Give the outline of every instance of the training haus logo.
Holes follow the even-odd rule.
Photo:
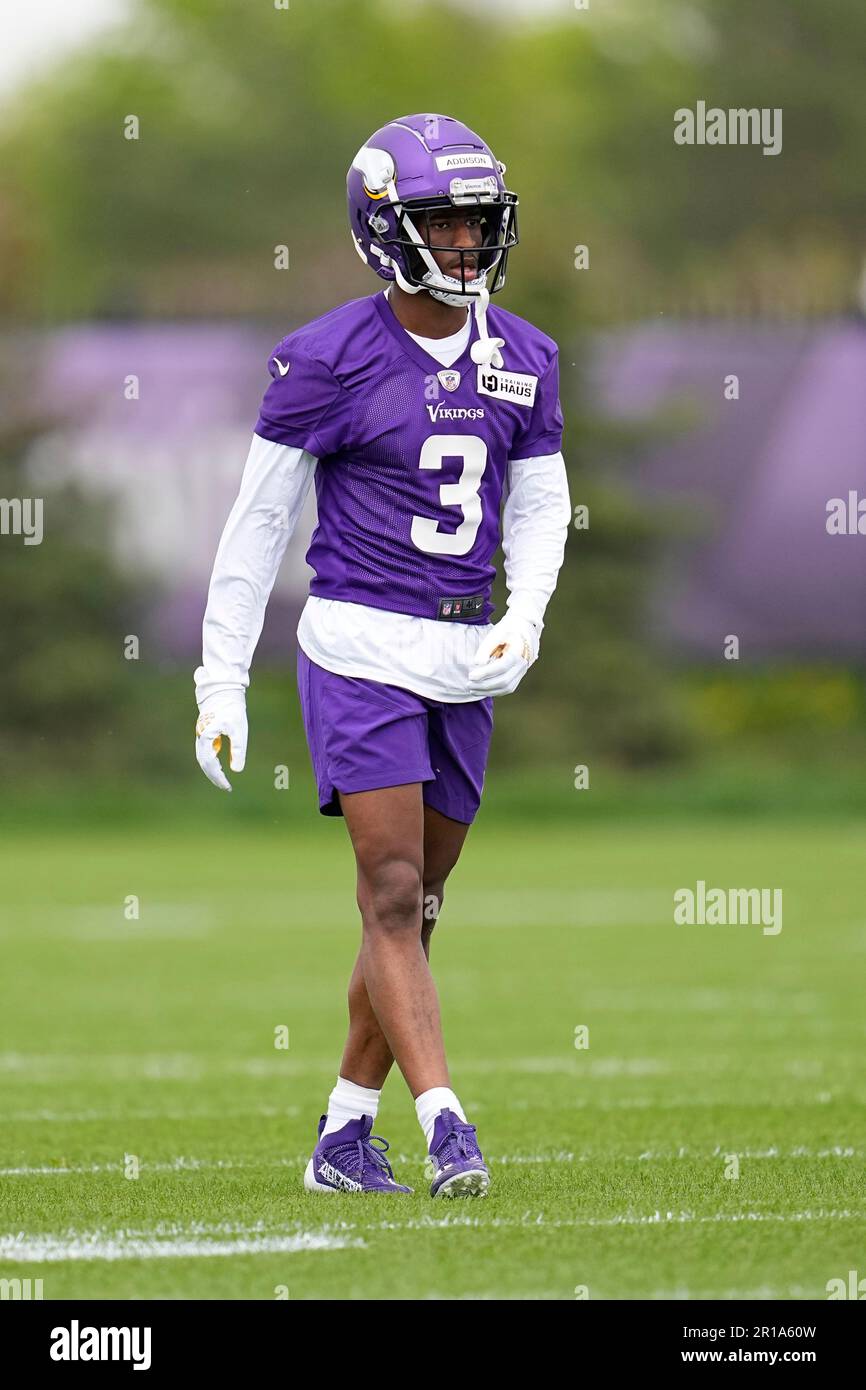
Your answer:
[[[56,1361],[132,1361],[134,1370],[148,1370],[151,1365],[151,1339],[152,1329],[148,1327],[101,1327],[87,1326],[81,1327],[77,1319],[73,1319],[69,1327],[54,1327],[51,1332],[50,1358]]]
[[[762,145],[764,156],[776,156],[782,151],[782,108],[707,108],[706,101],[698,100],[695,111],[688,108],[679,108],[674,113],[674,141],[679,145]]]
[[[518,404],[530,407],[534,404],[538,376],[478,366],[478,371],[476,388],[479,393],[511,400]]]

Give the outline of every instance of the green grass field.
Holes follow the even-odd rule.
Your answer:
[[[826,1281],[866,1267],[864,1008],[863,824],[619,821],[540,824],[478,820],[453,878],[432,947],[454,1083],[491,1163],[494,1186],[485,1202],[432,1203],[422,1176],[423,1146],[410,1097],[396,1069],[388,1081],[375,1130],[389,1138],[397,1176],[416,1187],[411,1198],[307,1197],[300,1180],[338,1063],[345,1027],[344,990],[358,941],[352,861],[343,825],[310,815],[302,826],[227,827],[216,805],[207,827],[56,832],[8,837],[1,848],[3,1003],[0,1013],[0,1277],[42,1278],[44,1298],[274,1298],[282,1287],[291,1299],[571,1298],[585,1285],[591,1298],[826,1298]],[[673,926],[672,893],[702,877],[709,885],[783,888],[785,925],[776,937],[756,926]],[[138,894],[140,920],[125,920],[124,901]],[[589,1026],[589,1049],[574,1048],[576,1026]],[[273,1046],[280,1024],[290,1028],[289,1050]],[[739,1177],[725,1177],[730,1155],[739,1155]]]

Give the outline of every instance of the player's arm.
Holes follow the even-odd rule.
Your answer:
[[[571,506],[564,460],[561,451],[553,454],[511,461],[508,466],[506,500],[504,505],[502,542],[508,598],[506,615],[495,625],[479,648],[469,676],[472,692],[494,695],[511,693],[537,656],[545,611],[556,584],[571,518]]]
[[[539,382],[535,403],[525,430],[515,443],[507,470],[502,542],[508,591],[507,612],[480,645],[468,677],[473,694],[494,695],[511,693],[537,656],[545,609],[554,589],[563,558],[571,511],[566,471],[561,450],[563,419],[559,401],[558,356],[554,347],[548,366]]]
[[[223,737],[230,742],[230,770],[239,771],[244,768],[247,740],[246,693],[251,662],[263,625],[266,608],[285,550],[302,510],[317,464],[317,458],[305,449],[272,441],[255,433],[246,462],[240,490],[221,537],[211,577],[203,628],[203,657],[194,677],[199,714],[196,730],[196,756],[203,771],[218,788],[232,790],[218,759]]]

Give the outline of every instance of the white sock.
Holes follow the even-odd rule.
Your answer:
[[[433,1133],[436,1116],[444,1109],[449,1109],[465,1123],[466,1117],[455,1093],[447,1087],[434,1087],[420,1094],[416,1099],[415,1103],[417,1116],[425,1135],[425,1139],[429,1149]]]
[[[359,1119],[364,1115],[369,1115],[375,1120],[382,1091],[361,1086],[339,1075],[336,1084],[329,1097],[326,1122],[323,1132],[323,1136],[341,1129],[350,1121]]]

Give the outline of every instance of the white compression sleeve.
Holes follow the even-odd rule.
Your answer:
[[[545,608],[555,588],[571,519],[571,505],[563,454],[550,455],[509,462],[507,478],[508,489],[503,514],[503,546],[509,610],[530,620],[540,629],[543,625]]]
[[[214,562],[204,620],[202,665],[195,672],[196,696],[199,703],[209,695],[228,689],[245,690],[249,683],[249,666],[263,626],[266,607],[287,545],[301,513],[318,460],[306,450],[276,443],[254,435],[243,473],[239,494],[225,525]]]

